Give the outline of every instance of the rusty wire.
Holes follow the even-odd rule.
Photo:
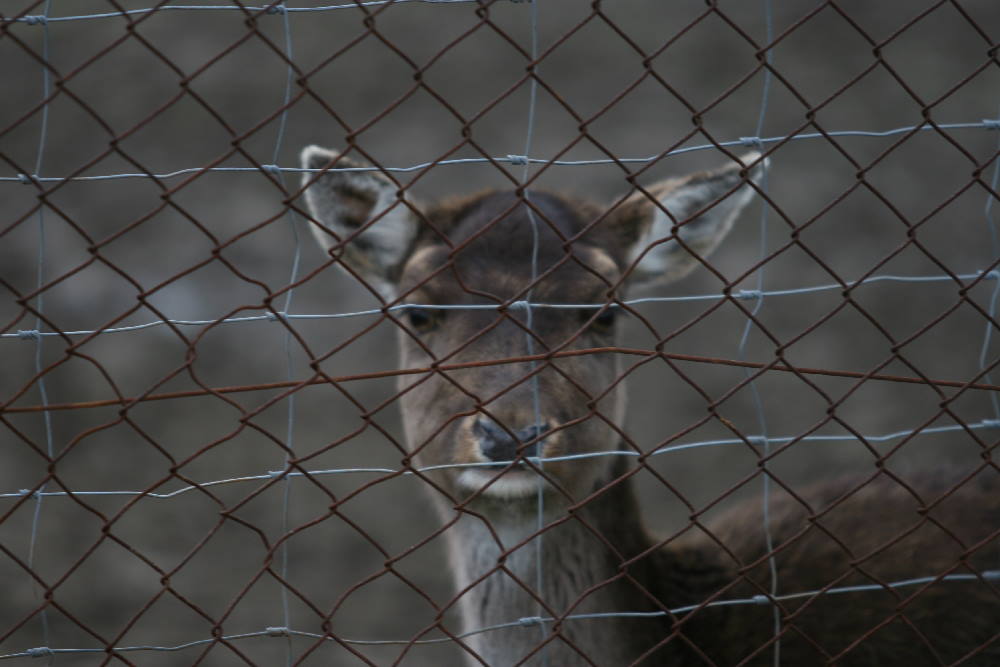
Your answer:
[[[888,626],[905,625],[931,664],[988,664],[1000,645],[1000,632],[945,656],[909,613],[944,587],[972,586],[1000,608],[1000,515],[972,538],[934,513],[997,474],[996,308],[1000,259],[994,210],[998,195],[998,9],[990,2],[939,0],[889,15],[831,0],[788,9],[704,2],[676,8],[482,0],[195,4],[94,2],[68,10],[49,0],[28,0],[0,12],[0,45],[18,91],[0,119],[0,189],[11,193],[0,228],[1,445],[6,463],[0,479],[0,577],[11,592],[0,620],[0,660],[100,658],[103,664],[140,664],[159,651],[190,664],[449,664],[476,654],[470,639],[506,631],[536,632],[538,665],[563,642],[582,664],[594,664],[563,629],[571,624],[672,619],[653,649],[694,643],[685,630],[718,608],[759,607],[775,625],[745,658],[780,665],[782,648],[803,640],[828,664],[855,659]],[[294,176],[376,172],[410,196],[464,194],[454,180],[515,190],[537,229],[552,226],[530,193],[575,184],[574,170],[615,181],[616,200],[588,223],[598,229],[629,192],[641,192],[685,158],[734,159],[750,147],[764,151],[773,164],[754,194],[760,203],[759,253],[702,258],[701,282],[638,299],[619,299],[609,281],[607,302],[548,303],[531,290],[565,264],[585,233],[563,240],[567,254],[554,266],[534,266],[527,291],[492,305],[497,320],[428,365],[395,368],[383,331],[403,329],[413,290],[388,302],[343,259],[344,237],[322,257],[304,248],[310,213]],[[725,555],[737,548],[711,521],[728,505],[763,504],[767,552],[741,562],[740,576],[688,605],[656,600],[651,610],[581,612],[535,595],[534,611],[493,625],[464,629],[455,617],[461,595],[440,564],[445,537],[477,506],[450,494],[434,475],[446,469],[506,469],[507,464],[417,464],[434,439],[405,445],[393,412],[413,388],[439,379],[467,398],[434,432],[439,435],[524,383],[532,387],[537,410],[540,375],[554,372],[587,399],[586,420],[612,422],[595,406],[624,380],[641,384],[640,405],[664,385],[678,396],[672,423],[615,430],[625,446],[619,451],[530,457],[521,463],[557,486],[551,466],[622,455],[636,465],[611,485],[570,503],[573,514],[635,477],[658,508],[666,501],[680,509],[660,527],[667,548],[700,531]],[[915,499],[914,524],[860,555],[825,520],[886,483]],[[643,343],[548,349],[532,325],[532,313],[561,308],[628,311]],[[810,638],[809,619],[828,597],[890,595],[895,610],[837,648]],[[852,558],[851,569],[800,589],[774,572],[808,529],[820,530]],[[868,563],[930,526],[963,552],[944,569],[882,573]],[[596,393],[577,384],[558,362],[598,356],[625,358],[624,374]],[[520,328],[529,353],[463,361],[462,353],[503,322]],[[462,371],[530,363],[525,377],[485,398],[462,382]],[[298,149],[318,137],[370,165],[305,169],[295,164]],[[806,510],[794,538],[774,546],[768,510],[782,498]],[[542,521],[535,532],[505,550],[497,568],[527,590],[545,588],[541,557],[534,581],[518,579],[502,560],[569,520]],[[828,469],[853,471],[847,490],[817,507],[806,490]],[[669,110],[644,143],[622,107],[640,103]],[[582,87],[566,60],[587,58],[596,47],[616,50]],[[431,517],[405,500],[415,488],[453,505],[453,517]],[[930,34],[956,52],[919,64],[910,41]],[[812,51],[817,29],[857,43],[821,59]],[[692,83],[674,59],[705,57],[704,82]],[[621,580],[642,555],[624,556],[590,525],[597,543],[619,555]],[[461,82],[476,67],[489,68],[485,97]],[[928,491],[910,471],[929,464],[940,472]],[[467,247],[424,219],[455,256]],[[850,219],[843,234],[830,220],[872,216],[874,232]],[[409,389],[366,388],[412,375]],[[805,75],[802,67],[828,67],[837,80]],[[677,21],[649,32],[642,16]],[[960,44],[929,25],[946,20]],[[97,136],[73,140],[75,122]],[[811,449],[837,445],[816,463]],[[188,29],[199,39],[176,48]]]
[[[803,374],[926,385],[942,387],[991,391],[1000,391],[1000,386],[972,381],[965,382],[815,368],[791,367],[776,363],[765,363],[687,355],[650,350],[623,348],[589,348],[470,362],[373,372],[328,378],[316,377],[298,381],[294,380],[261,384],[218,387],[214,388],[72,403],[19,406],[10,406],[3,409],[10,413],[19,413],[86,409],[121,405],[125,407],[138,402],[191,398],[209,395],[285,389],[297,389],[305,386],[330,383],[335,384],[365,380],[397,377],[407,375],[423,375],[497,365],[547,361],[561,358],[595,354],[619,354],[739,367],[749,369],[799,373]]]

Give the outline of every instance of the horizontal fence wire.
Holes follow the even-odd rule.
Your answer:
[[[524,617],[513,621],[460,633],[453,638],[402,640],[373,640],[342,638],[333,639],[328,636],[284,627],[269,627],[264,630],[193,641],[171,646],[125,646],[99,649],[34,647],[21,652],[0,655],[0,660],[24,657],[38,658],[64,654],[154,652],[177,652],[213,644],[219,640],[232,641],[260,638],[279,638],[294,637],[364,646],[388,646],[428,645],[450,643],[456,640],[506,629],[531,628],[555,622],[558,619],[542,617]],[[681,607],[661,612],[621,612],[573,614],[560,618],[559,622],[571,621],[653,618],[682,615],[696,609],[741,606],[745,605],[768,606],[775,602],[812,598],[823,595],[835,595],[903,589],[937,583],[1000,581],[1000,570],[990,570],[975,574],[956,574],[911,579],[877,584],[839,587],[781,595],[770,598],[762,594],[752,598],[712,601],[702,605]]]
[[[645,157],[622,157],[584,160],[569,160],[538,158],[510,154],[502,157],[445,159],[406,166],[361,166],[309,169],[268,164],[260,167],[194,167],[163,173],[131,173],[61,177],[20,174],[13,176],[0,176],[0,182],[17,182],[22,184],[100,181],[140,178],[163,180],[194,174],[264,172],[272,174],[288,173],[365,172],[408,173],[428,170],[432,167],[507,164],[513,165],[584,166],[627,164],[650,164],[666,158],[699,151],[716,150],[720,148],[747,147],[751,148],[800,140],[852,137],[883,138],[920,132],[965,129],[1000,130],[1000,119],[985,119],[975,122],[953,123],[926,123],[921,125],[901,127],[883,131],[841,130],[818,133],[805,133],[772,137],[741,137],[740,139],[668,150],[662,154]]]
[[[108,490],[36,491],[29,489],[0,493],[0,499],[15,499],[27,497],[49,497],[124,496],[164,500],[202,489],[218,486],[282,479],[297,479],[330,475],[357,474],[377,474],[391,477],[418,475],[432,471],[473,469],[502,470],[511,467],[509,462],[447,464],[406,468],[365,468],[311,469],[301,473],[291,470],[275,470],[256,475],[243,476],[227,479],[203,481],[168,492],[125,490]],[[763,448],[766,443],[785,444],[796,442],[849,442],[861,439],[871,442],[886,442],[923,435],[932,435],[989,429],[1000,429],[1000,419],[989,419],[976,423],[934,427],[924,427],[884,434],[866,434],[861,437],[849,434],[836,434],[764,437],[759,435],[749,435],[744,439],[735,438],[667,445],[642,453],[630,451],[610,451],[547,457],[530,456],[523,459],[534,465],[610,457],[646,458],[699,448],[744,445]]]
[[[398,5],[413,3],[445,4],[454,3],[476,3],[480,0],[368,0],[368,1],[313,7],[290,7],[281,2],[260,6],[244,5],[240,6],[226,5],[177,5],[165,4],[160,6],[134,9],[124,9],[114,12],[69,16],[28,15],[13,17],[0,17],[0,23],[24,23],[28,25],[39,25],[54,23],[140,16],[154,13],[178,11],[229,11],[257,13],[268,15],[324,12],[338,10],[356,10],[361,7],[379,7],[391,4]],[[522,0],[509,0],[515,2]]]
[[[519,300],[506,305],[400,303],[382,308],[340,313],[310,314],[276,312],[255,316],[232,317],[215,320],[193,320],[179,319],[159,320],[133,325],[87,330],[68,330],[54,331],[22,330],[12,333],[0,334],[0,338],[26,340],[49,336],[90,336],[101,334],[134,332],[165,325],[194,326],[198,327],[259,322],[275,322],[279,320],[321,320],[383,315],[387,313],[402,312],[414,309],[468,311],[479,310],[552,309],[595,310],[644,304],[713,301],[731,298],[742,300],[755,300],[766,297],[800,295],[832,291],[848,291],[860,286],[882,282],[927,283],[989,280],[1000,280],[1000,271],[992,270],[974,273],[934,276],[907,276],[879,275],[840,284],[831,284],[775,290],[750,290],[742,289],[730,294],[683,295],[626,299],[619,302],[570,304],[560,303],[542,303]]]
[[[769,363],[671,353],[654,350],[609,347],[568,350],[542,354],[384,371],[377,371],[344,376],[324,377],[259,384],[221,387],[152,394],[139,397],[108,399],[85,402],[6,407],[5,411],[12,413],[38,412],[45,413],[56,411],[77,410],[156,401],[245,392],[292,388],[324,384],[332,384],[417,375],[427,376],[454,371],[505,365],[544,362],[573,357],[607,354],[618,354],[658,359],[754,369],[763,372],[773,371],[797,374],[801,376],[812,375],[921,385],[938,388],[945,387],[967,390],[1000,391],[1000,385],[986,384],[970,381],[945,380],[921,377],[889,375],[880,373],[794,366],[775,362]],[[988,374],[985,369],[980,375]]]

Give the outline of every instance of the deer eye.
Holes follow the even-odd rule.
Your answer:
[[[590,328],[599,333],[604,333],[608,332],[613,328],[618,316],[618,308],[611,307],[607,307],[596,315],[591,322]]]
[[[443,311],[434,310],[418,307],[410,307],[405,310],[404,315],[412,328],[419,333],[425,333],[433,330],[438,327],[443,315]]]

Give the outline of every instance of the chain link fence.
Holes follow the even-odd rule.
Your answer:
[[[1000,406],[995,379],[1000,247],[996,229],[1000,140],[1000,6],[991,1],[603,2],[404,0],[336,4],[12,0],[0,8],[0,48],[6,92],[1,106],[0,364],[0,661],[20,663],[213,665],[664,664],[996,664],[1000,655],[1000,474],[996,464]],[[592,260],[593,237],[633,202],[656,202],[664,179],[727,165],[740,179],[701,208],[722,210],[744,192],[748,202],[725,242],[681,280],[627,293]],[[449,255],[414,284],[386,293],[356,259],[379,239],[333,233],[322,249],[311,237],[322,217],[305,192],[355,193],[345,213],[385,227],[409,211],[419,222],[418,248],[436,244]],[[454,298],[431,299],[419,291],[458,267],[465,247],[448,226],[482,198],[433,206],[489,189],[512,190],[515,204],[483,216],[479,234],[501,234],[518,214],[531,223],[511,245],[524,251],[507,265],[518,287],[463,284]],[[519,443],[495,464],[437,457],[434,443],[484,440]],[[546,191],[599,203],[575,208],[589,231],[553,241],[563,224]],[[603,281],[598,293],[570,299],[560,272],[567,261]],[[614,535],[587,517],[632,486],[639,503],[612,505]],[[682,236],[699,218],[695,212],[672,219],[644,253]],[[614,357],[615,377],[584,387],[573,375]],[[424,333],[463,330],[477,317],[485,329],[433,349]],[[583,412],[563,419],[547,408],[568,386]],[[601,452],[571,444],[590,427],[606,434]],[[299,153],[310,144],[345,152],[303,165]],[[545,324],[573,317],[574,333],[553,343]],[[436,381],[462,400],[418,402]],[[605,400],[628,382],[626,421]],[[375,210],[370,183],[388,184],[389,209]],[[589,531],[576,550],[560,551],[577,522]],[[471,575],[458,565],[474,551],[491,563]],[[596,470],[612,471],[582,493],[570,488]],[[594,552],[612,560],[604,574],[586,570]],[[600,346],[589,337],[601,326],[622,330]],[[535,417],[507,423],[506,400]],[[453,486],[470,469],[485,491]],[[547,481],[518,501],[524,477]],[[632,653],[601,649],[635,635]],[[515,529],[499,518],[531,506]],[[489,344],[493,326],[515,347]],[[642,605],[619,606],[625,585]],[[679,573],[681,595],[660,593]],[[523,647],[499,662],[497,646]],[[636,255],[614,269],[639,270]]]

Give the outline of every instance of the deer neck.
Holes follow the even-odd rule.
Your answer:
[[[609,612],[661,612],[657,598],[671,593],[661,591],[671,572],[653,572],[670,566],[659,561],[672,559],[670,552],[656,551],[622,575],[621,564],[648,549],[654,544],[642,527],[630,479],[623,479],[572,512],[554,506],[540,513],[533,503],[472,506],[448,532],[450,556],[457,581],[464,633],[501,625],[505,627],[468,636],[464,643],[489,665],[538,664],[629,664],[669,634],[670,620],[664,616],[641,619],[629,618],[572,619],[564,617]],[[532,654],[543,641],[546,646]]]

